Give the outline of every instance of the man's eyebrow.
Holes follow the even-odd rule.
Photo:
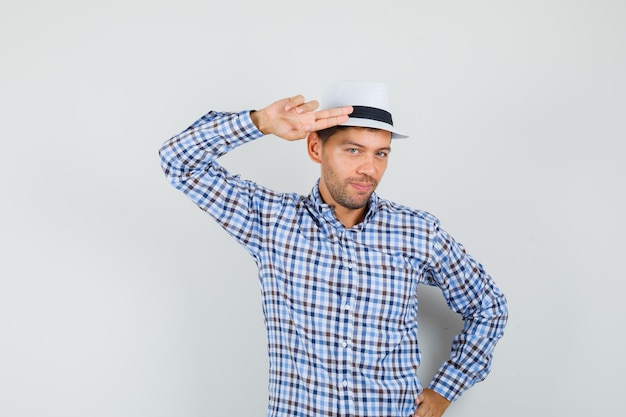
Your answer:
[[[348,140],[342,143],[342,146],[351,146],[361,148],[367,148],[364,145],[354,142]],[[385,146],[387,147],[382,147],[376,150],[379,151],[386,151],[390,152],[391,151],[391,147],[389,146]]]

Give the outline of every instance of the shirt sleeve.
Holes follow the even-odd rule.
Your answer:
[[[281,195],[263,187],[251,181],[243,180],[237,175],[232,175],[215,161],[221,156],[241,145],[263,136],[251,120],[249,111],[230,113],[211,111],[199,119],[184,131],[165,142],[160,149],[161,166],[169,182],[186,195],[199,207],[214,217],[221,226],[249,251],[256,258],[261,248],[263,222],[272,211],[271,206],[281,199]]]
[[[464,247],[439,227],[437,221],[434,227],[432,276],[430,284],[439,286],[449,307],[461,315],[464,323],[462,332],[453,338],[450,359],[444,362],[430,383],[429,387],[451,401],[455,400],[466,390],[486,377],[490,371],[493,353],[497,341],[502,337],[508,317],[508,309],[506,299],[491,277],[484,270],[482,265],[477,262],[465,251]]]

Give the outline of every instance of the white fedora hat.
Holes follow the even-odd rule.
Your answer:
[[[353,106],[353,112],[349,116],[349,120],[341,124],[344,126],[351,126],[375,128],[388,131],[392,133],[392,139],[407,138],[407,135],[398,131],[394,126],[389,102],[387,85],[379,82],[359,81],[354,81],[349,80],[335,82],[326,87],[320,101],[320,108],[325,109],[344,106]]]

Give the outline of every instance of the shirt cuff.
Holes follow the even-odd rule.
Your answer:
[[[462,393],[473,385],[475,381],[457,369],[452,365],[446,361],[432,379],[429,388],[441,395],[450,401],[454,401],[460,397]]]
[[[237,124],[236,129],[243,134],[239,136],[245,137],[250,140],[256,139],[265,135],[260,131],[254,123],[251,118],[251,114],[253,110],[245,110],[237,113]]]

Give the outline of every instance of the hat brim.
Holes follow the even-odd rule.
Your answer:
[[[384,122],[381,122],[376,120],[360,118],[349,118],[347,121],[341,124],[342,126],[363,127],[379,129],[388,131],[392,133],[392,139],[397,139],[408,138],[409,136],[399,131],[393,126]]]

